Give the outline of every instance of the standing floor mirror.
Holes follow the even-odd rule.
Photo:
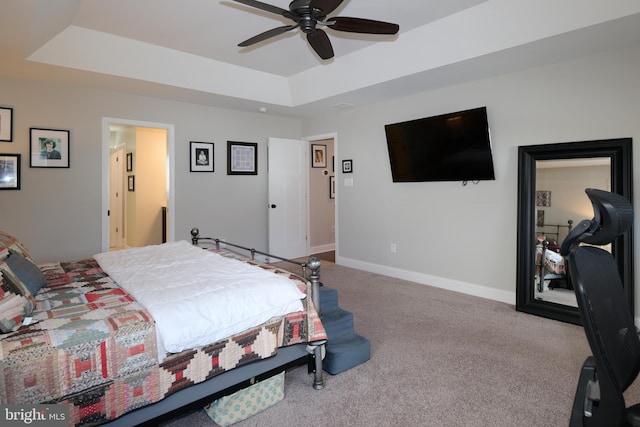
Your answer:
[[[517,271],[516,310],[558,320],[577,324],[581,323],[574,292],[562,258],[557,251],[563,240],[573,227],[585,219],[593,218],[592,206],[584,190],[588,188],[596,188],[621,194],[632,201],[632,157],[631,138],[523,146],[519,147],[518,196]],[[629,230],[605,249],[611,251],[616,260],[630,308],[633,316],[633,231]]]

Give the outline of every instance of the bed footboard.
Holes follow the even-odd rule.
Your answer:
[[[311,283],[312,295],[312,301],[319,315],[321,315],[320,306],[320,270],[321,264],[320,259],[314,256],[310,256],[306,262],[301,262],[285,258],[233,243],[227,242],[217,238],[203,237],[199,237],[199,228],[192,228],[190,232],[193,245],[200,246],[204,244],[212,244],[219,250],[221,244],[245,251],[250,254],[251,259],[255,259],[255,255],[259,254],[271,259],[275,259],[297,265],[301,268],[301,276]],[[313,355],[314,361],[314,381],[313,386],[315,390],[320,390],[324,388],[322,361],[322,347],[326,341],[309,343],[306,350]]]

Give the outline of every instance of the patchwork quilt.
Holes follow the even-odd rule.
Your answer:
[[[307,283],[288,272],[250,261],[276,273],[289,276],[308,297],[303,300],[305,310],[282,317],[274,318],[262,325],[221,341],[195,349],[167,355],[159,364],[154,320],[144,308],[105,274],[94,259],[90,258],[82,261],[39,265],[47,279],[47,285],[35,295],[35,308],[31,315],[32,323],[13,332],[0,335],[0,404],[34,403],[62,403],[70,405],[72,425],[98,425],[140,407],[156,402],[177,391],[253,361],[275,355],[278,347],[326,339],[326,334],[312,301],[311,292]]]

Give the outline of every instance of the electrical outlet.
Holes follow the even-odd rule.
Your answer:
[[[397,253],[397,244],[395,243],[391,243],[390,246],[390,252],[393,253]]]

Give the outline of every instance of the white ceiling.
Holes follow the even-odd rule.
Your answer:
[[[297,29],[248,48],[236,47],[239,42],[272,28],[290,24],[285,18],[227,0],[0,0],[0,75],[73,83],[104,89],[124,91],[197,103],[255,111],[265,107],[269,113],[304,116],[342,107],[380,101],[421,91],[532,67],[640,43],[640,2],[633,0],[606,2],[599,0],[386,0],[347,0],[330,16],[347,16],[380,20],[399,24],[401,32],[397,36],[359,35],[327,30],[335,52],[335,58],[325,61],[318,58]],[[288,10],[289,0],[264,0],[270,4]]]

